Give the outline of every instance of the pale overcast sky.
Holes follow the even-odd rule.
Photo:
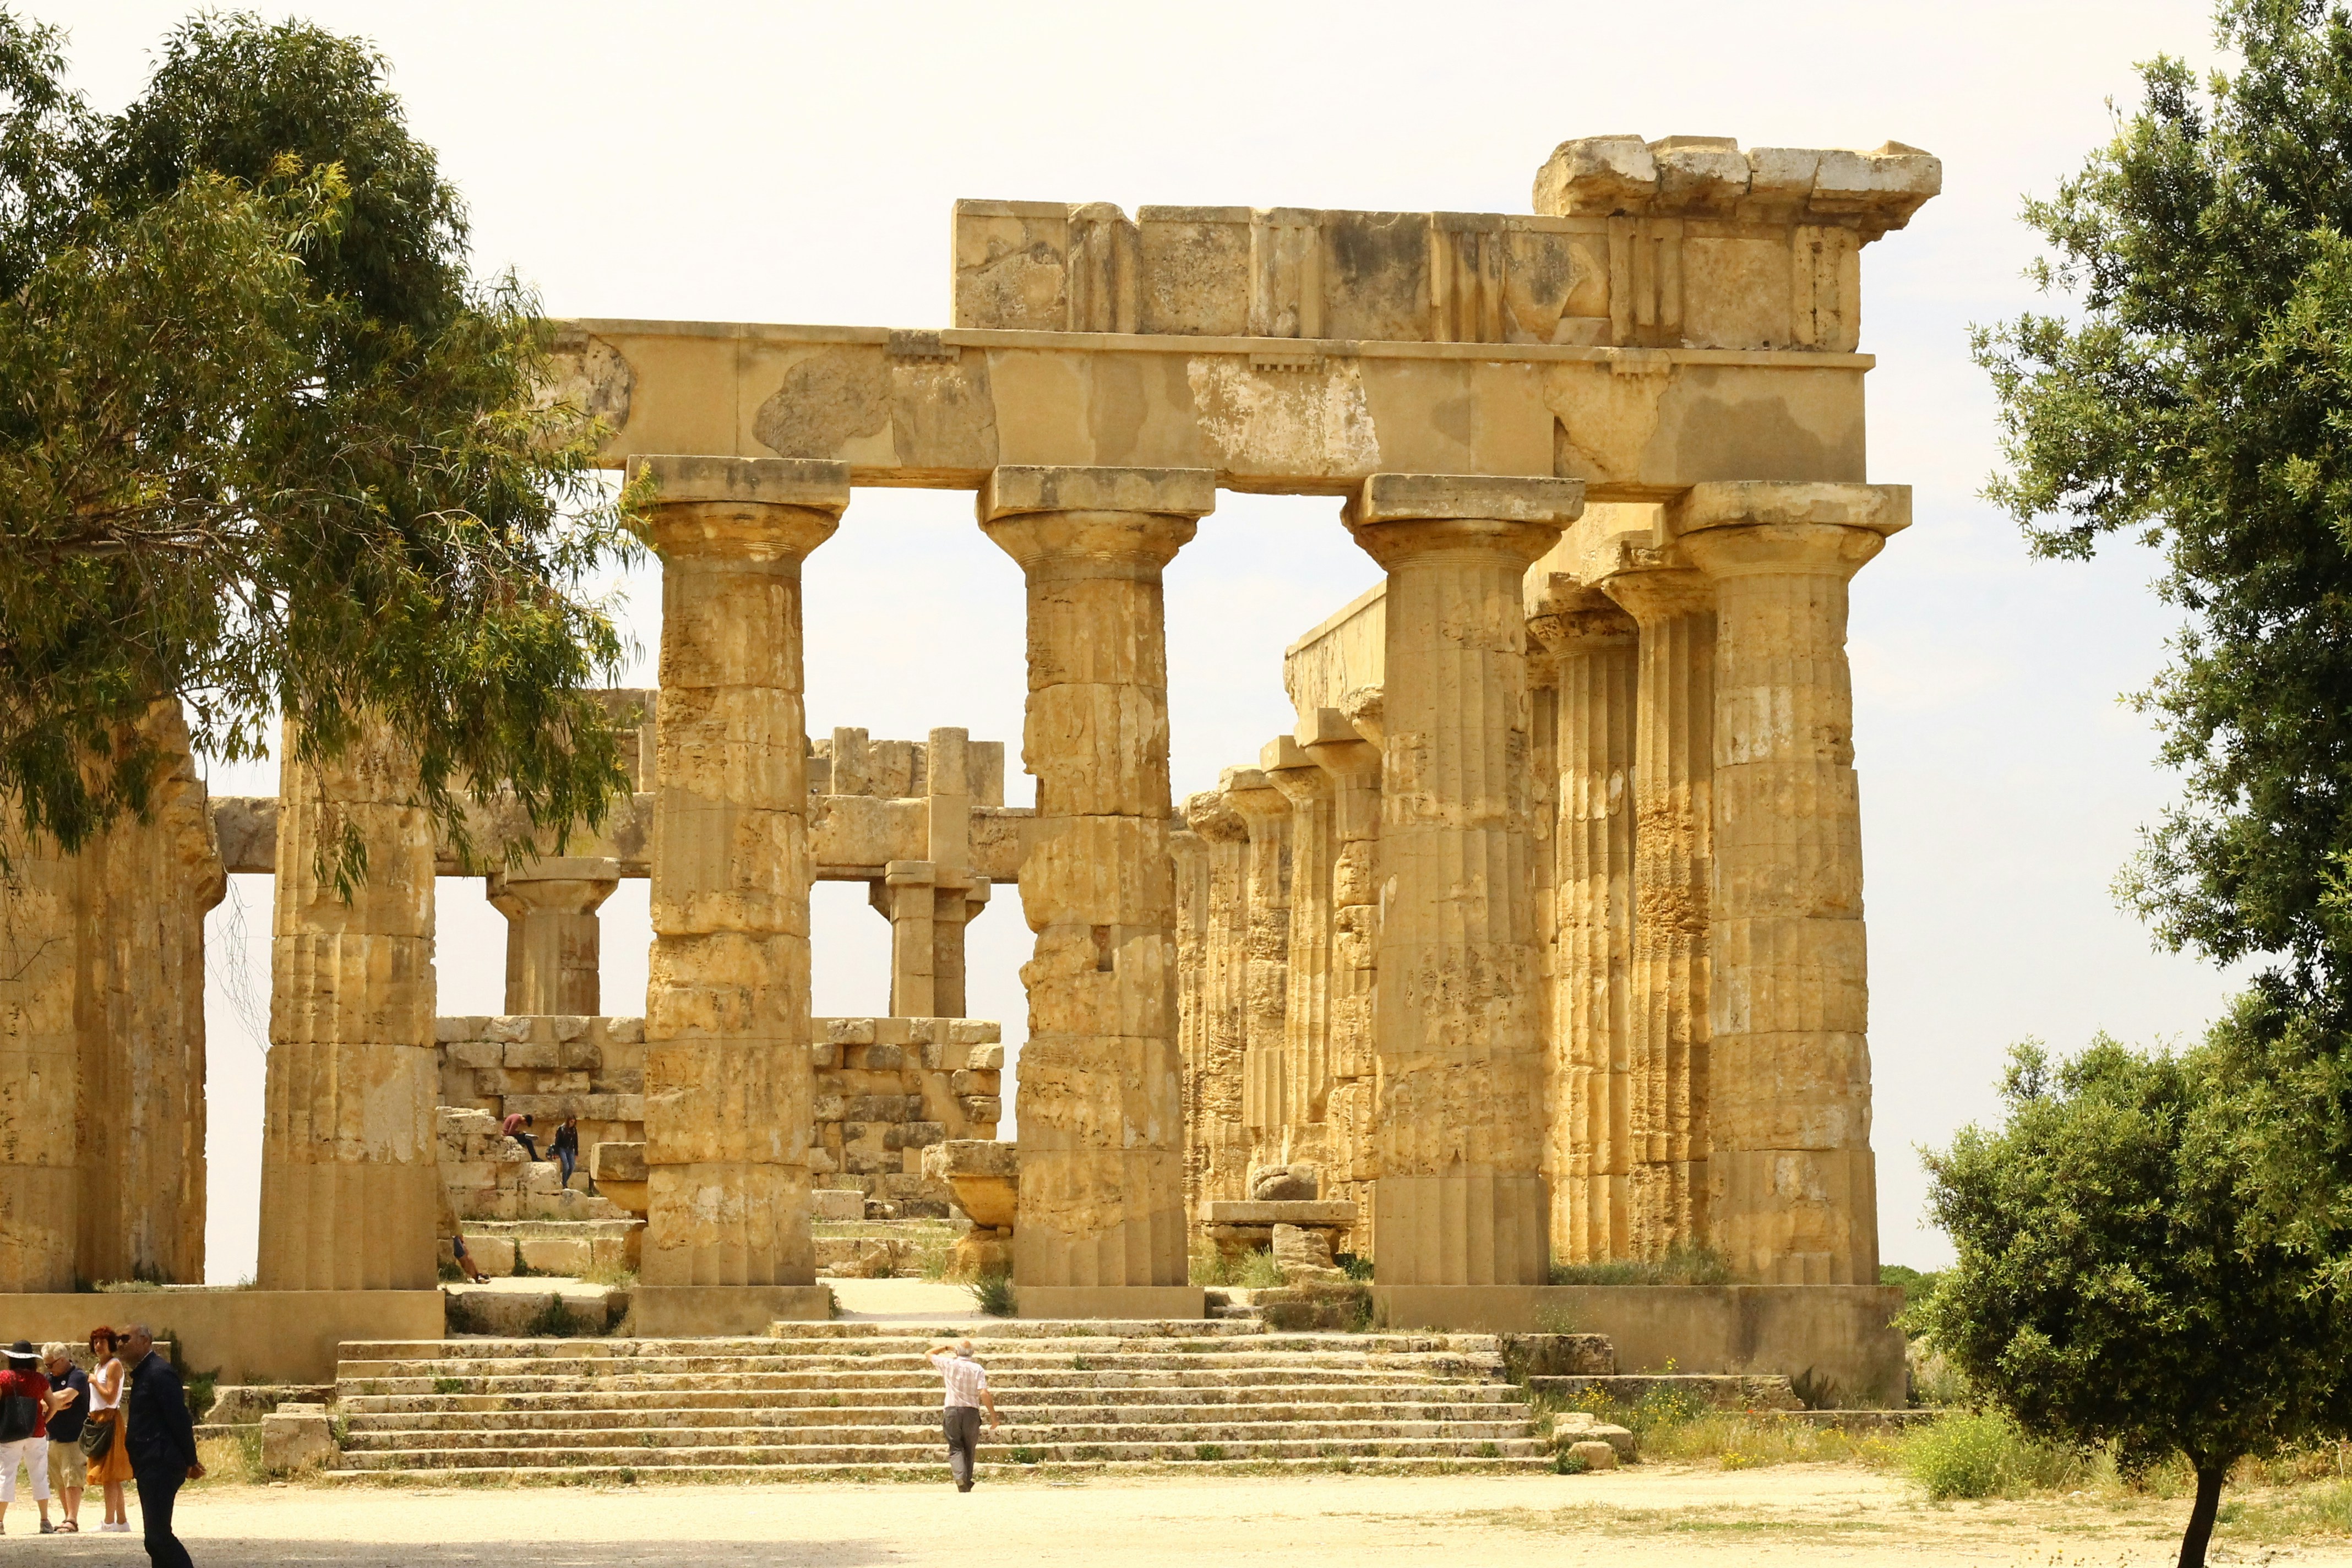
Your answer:
[[[1922,1217],[1917,1148],[1994,1110],[1991,1085],[2007,1045],[2030,1034],[2072,1049],[2101,1028],[2138,1043],[2190,1036],[2216,1013],[2227,984],[2189,959],[2158,953],[2108,887],[2174,782],[2155,767],[2153,733],[2117,700],[2158,668],[2172,620],[2147,591],[2153,559],[2122,549],[2091,564],[2037,563],[1977,492],[1996,459],[1990,395],[1967,355],[1967,329],[2028,305],[2019,201],[2073,169],[2135,87],[2131,63],[2160,52],[2210,58],[2208,9],[2175,0],[1643,5],[1192,1],[1178,5],[443,4],[309,4],[299,14],[381,45],[413,121],[471,204],[478,264],[520,270],[555,314],[936,327],[947,321],[949,208],[956,197],[1526,212],[1535,168],[1561,139],[1600,133],[1736,135],[1743,145],[1922,146],[1944,159],[1946,194],[1864,256],[1873,479],[1916,486],[1916,522],[1855,581],[1853,633],[1869,910],[1883,1257],[1925,1268],[1950,1255]],[[1020,575],[976,531],[963,494],[866,490],[808,569],[809,724],[909,739],[949,724],[1018,747],[1023,685]],[[1327,500],[1226,495],[1169,573],[1175,793],[1201,788],[1291,724],[1278,667],[1284,644],[1375,580]],[[254,1260],[268,903],[266,881],[246,878],[213,923],[210,1278],[234,1281]],[[131,97],[179,4],[16,2],[70,30],[74,79],[106,109]],[[853,887],[818,895],[817,1012],[878,1013],[887,1004],[887,928]],[[504,927],[473,883],[442,883],[441,1012],[499,1010]],[[1011,889],[974,928],[973,1010],[1021,1037],[1024,931]],[[646,885],[634,883],[605,909],[605,1009],[638,1012],[645,975]],[[648,685],[658,596],[644,578],[625,584]],[[275,789],[268,774],[220,775],[219,793]]]

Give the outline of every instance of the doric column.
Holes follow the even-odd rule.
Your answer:
[[[1323,1107],[1326,1132],[1325,1196],[1359,1204],[1359,1228],[1349,1240],[1354,1252],[1377,1257],[1370,1231],[1371,1184],[1378,1173],[1374,1138],[1378,1064],[1374,1016],[1379,889],[1376,861],[1381,816],[1380,748],[1335,709],[1318,709],[1302,722],[1299,731],[1305,752],[1327,773],[1331,794],[1332,833],[1327,1028],[1329,1089]]]
[[[1186,1095],[1187,1128],[1196,1170],[1194,1204],[1246,1198],[1250,1142],[1243,1114],[1244,1068],[1247,1034],[1247,826],[1217,791],[1191,795],[1186,804],[1187,827],[1202,843],[1205,876],[1199,1028]]]
[[[981,489],[978,511],[984,531],[1022,566],[1026,581],[1029,688],[1024,734],[1024,767],[1038,779],[1038,812],[1019,877],[1025,916],[1037,936],[1035,955],[1023,972],[1030,1003],[1030,1035],[1019,1062],[1022,1220],[1015,1233],[1015,1276],[1025,1291],[1068,1287],[1181,1286],[1187,1276],[1181,1085],[1177,1051],[1163,569],[1215,502],[1211,471],[1080,468],[998,468]]]
[[[1324,1124],[1331,1079],[1328,1047],[1333,869],[1336,852],[1334,782],[1291,736],[1282,736],[1263,747],[1262,772],[1290,806],[1288,840],[1291,860],[1284,1047],[1281,1069],[1283,1117],[1279,1163],[1325,1163]]]
[[[1714,584],[1717,605],[1714,752],[1715,906],[1712,993],[1714,1235],[1738,1279],[1779,1283],[1874,1283],[1878,1278],[1859,814],[1846,634],[1848,579],[1910,520],[1907,487],[1785,483],[1715,483],[1697,486],[1670,514],[1684,548]]]
[[[509,920],[504,1009],[509,1015],[598,1016],[601,1012],[599,907],[618,888],[619,866],[615,858],[567,857],[543,859],[488,878],[488,898]]]
[[[1245,893],[1246,909],[1243,1119],[1253,1138],[1252,1167],[1281,1163],[1281,1131],[1287,1119],[1282,1062],[1287,1031],[1292,874],[1290,802],[1258,768],[1236,768],[1221,773],[1220,793],[1245,825],[1249,844]]]
[[[1558,578],[1528,620],[1529,634],[1551,661],[1557,821],[1553,850],[1556,913],[1547,1168],[1552,1177],[1554,1256],[1574,1263],[1629,1257],[1627,1202],[1633,898],[1634,843],[1633,760],[1638,657],[1635,622],[1598,591]]]
[[[850,496],[845,465],[814,461],[656,456],[639,460],[658,480],[652,534],[664,565],[657,780],[651,901],[653,941],[646,1010],[646,1142],[649,1205],[638,1310],[666,1325],[662,1290],[679,1287],[809,1287],[814,1279],[806,1158],[811,1123],[807,762],[803,700],[802,571],[804,557],[834,533]],[[765,1298],[746,1299],[737,1317],[754,1320]]]
[[[69,1292],[75,1286],[79,1224],[77,1114],[79,1033],[76,1006],[87,928],[83,866],[45,832],[26,833],[16,817],[17,802],[11,800],[0,836],[10,861],[0,896],[0,1015],[7,1023],[0,1032],[0,1292]]]
[[[1634,750],[1634,858],[1628,1073],[1627,1246],[1635,1256],[1655,1258],[1676,1247],[1700,1246],[1707,1237],[1709,915],[1713,874],[1711,804],[1715,601],[1706,578],[1671,553],[1628,546],[1617,571],[1600,585],[1639,623]]]
[[[434,1126],[438,1076],[435,1047],[434,906],[435,836],[410,752],[379,725],[367,722],[341,757],[313,769],[296,761],[293,726],[284,734],[276,858],[270,1047],[267,1067],[257,1283],[264,1289],[435,1289],[436,1234],[440,1193]],[[363,879],[339,891],[341,847],[353,833],[365,854]]]
[[[1381,932],[1378,962],[1379,1175],[1375,1194],[1378,1279],[1387,1285],[1541,1285],[1548,1269],[1548,1201],[1541,1167],[1544,1047],[1527,802],[1528,722],[1522,574],[1581,510],[1580,481],[1383,474],[1370,477],[1347,509],[1349,531],[1387,571]]]

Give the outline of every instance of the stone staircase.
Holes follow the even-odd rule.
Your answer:
[[[926,1325],[885,1321],[776,1324],[766,1338],[672,1340],[505,1340],[345,1343],[336,1389],[346,1431],[331,1479],[340,1481],[755,1479],[944,1476],[939,1376],[920,1356],[929,1340],[968,1334],[977,1340],[1005,1426],[982,1437],[982,1476],[1038,1464],[1098,1468],[1144,1466],[1339,1468],[1391,1472],[1549,1468],[1554,1462],[1491,1336],[1426,1333],[1275,1334],[1250,1321],[1008,1322]]]

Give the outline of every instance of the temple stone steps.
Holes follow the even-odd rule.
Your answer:
[[[1275,1334],[1246,1321],[1056,1323],[1022,1321],[926,1325],[888,1322],[780,1323],[765,1337],[700,1340],[465,1340],[345,1344],[337,1387],[345,1434],[334,1473],[340,1479],[457,1479],[802,1478],[881,1472],[942,1475],[939,1379],[920,1353],[934,1339],[976,1338],[1006,1425],[982,1438],[982,1472],[1042,1463],[1093,1468],[1143,1466],[1329,1466],[1414,1471],[1462,1467],[1543,1468],[1552,1462],[1491,1336],[1431,1334]]]

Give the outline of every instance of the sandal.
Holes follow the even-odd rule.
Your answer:
[[[79,1526],[77,1521],[64,1521],[59,1522],[57,1528],[58,1532],[65,1533],[79,1533]]]

